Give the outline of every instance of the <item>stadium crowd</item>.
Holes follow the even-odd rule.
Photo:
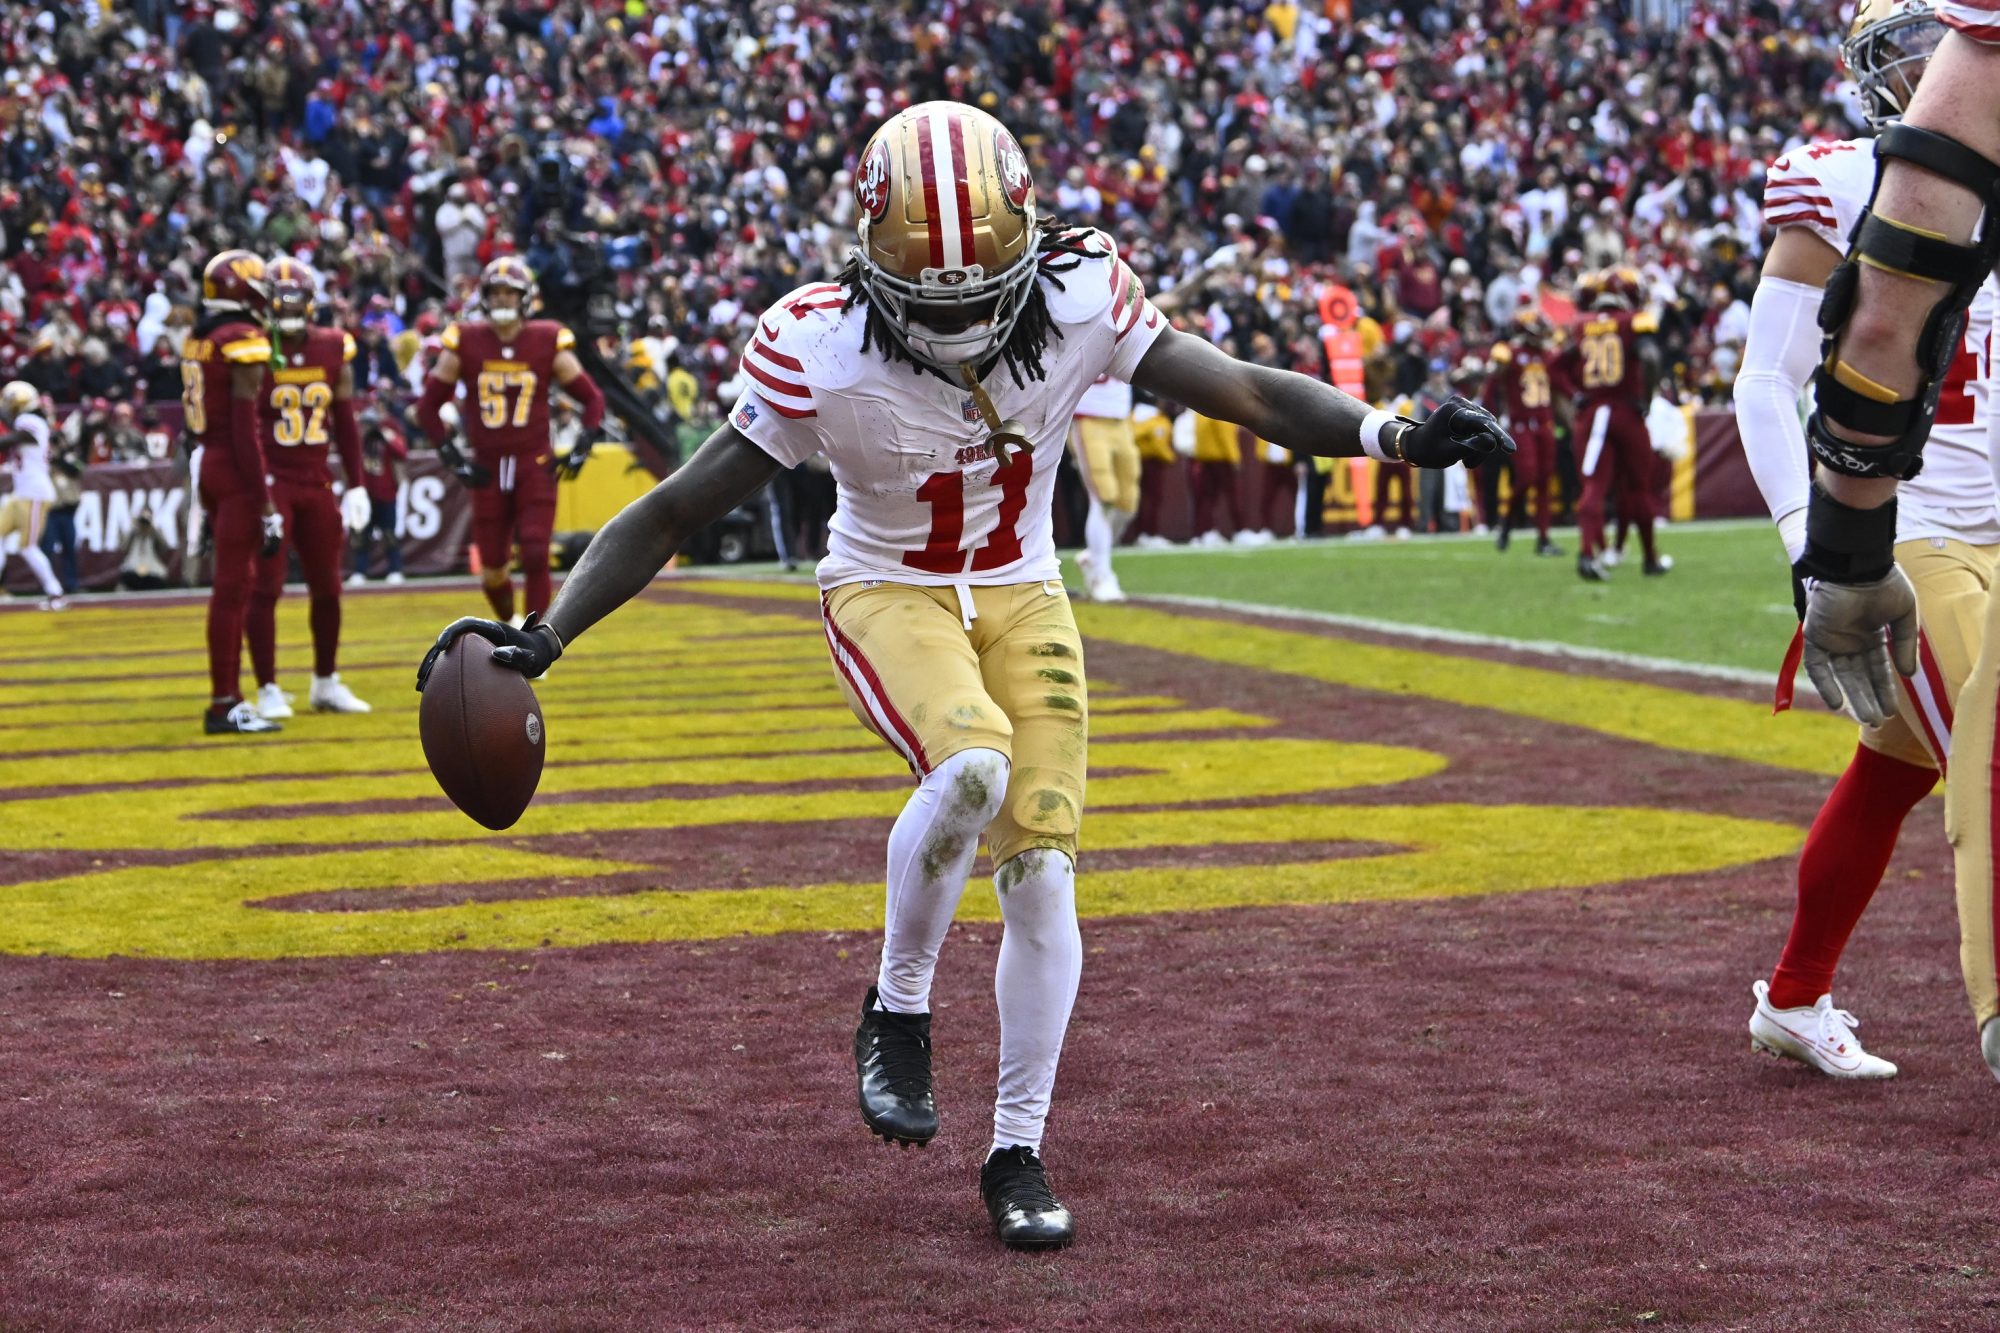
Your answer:
[[[556,284],[581,232],[607,263],[608,353],[691,432],[725,405],[751,321],[776,296],[841,264],[856,221],[849,171],[868,130],[900,106],[938,96],[977,102],[1010,124],[1031,156],[1046,207],[1111,231],[1139,275],[1176,315],[1242,355],[1323,371],[1316,298],[1325,280],[1346,282],[1381,329],[1366,387],[1379,400],[1410,394],[1487,345],[1527,293],[1560,317],[1577,274],[1618,262],[1640,267],[1663,314],[1663,338],[1682,393],[1727,398],[1761,249],[1763,165],[1791,144],[1855,132],[1838,64],[1837,7],[1797,0],[1651,5],[1641,17],[1614,0],[1290,4],[768,0],[728,5],[613,0],[288,3],[32,0],[0,11],[0,378],[25,378],[66,406],[64,433],[79,462],[166,455],[180,379],[177,332],[191,321],[203,259],[231,244],[303,257],[323,277],[322,316],[356,332],[366,423],[405,436],[430,334],[459,307],[483,261],[516,251]]]

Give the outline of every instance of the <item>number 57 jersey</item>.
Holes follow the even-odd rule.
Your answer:
[[[575,336],[568,327],[551,320],[527,320],[507,339],[490,323],[469,321],[447,325],[440,338],[441,348],[457,353],[464,392],[459,410],[464,431],[476,455],[487,458],[546,455],[550,440],[549,392],[555,381],[555,361],[560,352],[575,348]]]
[[[1127,381],[1167,324],[1106,238],[1092,232],[1080,262],[1046,261],[1038,279],[1052,325],[1041,355],[1042,379],[1017,377],[1002,361],[983,380],[1000,418],[1019,420],[1033,445],[1012,450],[1004,467],[987,443],[990,432],[968,387],[863,346],[867,308],[834,283],[797,289],[762,316],[742,359],[745,388],[729,419],[733,427],[787,467],[824,452],[838,487],[838,506],[829,526],[829,553],[816,570],[822,589],[865,580],[936,586],[1018,584],[1059,578],[1051,515],[1055,480],[1077,405],[1100,375]]]
[[[1989,277],[1969,307],[1966,331],[1941,389],[1937,414],[1924,450],[1923,470],[1898,489],[1898,541],[1947,537],[1978,545],[2000,544],[2000,516],[1986,430],[1992,405],[1989,367],[1996,308],[1995,281]],[[1780,157],[1768,169],[1764,200],[1765,222],[1773,228],[1804,227],[1844,256],[1848,237],[1868,205],[1875,179],[1874,142],[1863,138],[1801,147]]]

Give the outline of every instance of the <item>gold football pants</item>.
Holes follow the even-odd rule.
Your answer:
[[[1129,419],[1078,416],[1073,423],[1072,440],[1092,495],[1104,507],[1129,513],[1136,511],[1139,501],[1140,454],[1133,426]]]
[[[1087,697],[1080,637],[1060,581],[1003,586],[933,587],[877,582],[845,584],[823,595],[823,623],[840,686],[854,715],[895,749],[920,777],[952,755],[973,748],[993,749],[1010,758],[1011,774],[1001,810],[986,833],[995,866],[1034,846],[1061,850],[1074,860],[1085,788]]]
[[[1899,544],[1896,556],[1917,587],[1923,632],[1918,676],[1903,683],[1902,710],[1947,775],[1947,832],[1954,850],[1963,978],[1977,1025],[2000,1014],[2000,981],[1996,981],[1994,843],[1997,807],[1994,771],[1996,696],[2000,689],[2000,600],[1990,595],[1999,547],[1970,547],[1958,542],[1923,541]],[[1961,652],[1974,662],[1955,695],[1945,693],[1953,683],[1950,657]]]

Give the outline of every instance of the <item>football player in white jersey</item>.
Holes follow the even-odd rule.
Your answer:
[[[1852,1031],[1853,1017],[1832,1002],[1831,983],[1842,948],[1878,886],[1907,815],[1949,767],[1954,704],[1980,653],[1984,603],[2000,561],[2000,504],[1989,456],[1988,429],[1993,418],[1989,358],[1999,290],[1991,277],[1976,297],[1945,379],[1921,472],[1900,487],[1894,557],[1915,586],[1920,612],[1919,672],[1899,681],[1901,709],[1885,721],[1864,727],[1853,760],[1816,818],[1800,857],[1797,908],[1785,950],[1769,982],[1757,981],[1750,1027],[1753,1047],[1802,1062],[1836,1078],[1887,1078],[1897,1066],[1865,1051]],[[1823,289],[1871,195],[1877,169],[1873,138],[1796,148],[1773,163],[1767,177],[1763,212],[1776,231],[1753,302],[1751,329],[1734,403],[1746,454],[1793,564],[1804,554],[1810,479],[1799,395],[1822,355],[1818,316]],[[1864,5],[1844,51],[1875,127],[1899,116],[1943,30],[1925,0],[1878,0]],[[1787,691],[1798,658],[1792,656],[1779,689]]]
[[[853,1042],[863,1123],[887,1141],[926,1144],[939,1130],[931,1078],[930,988],[936,959],[984,833],[1005,926],[994,985],[1001,1023],[999,1089],[980,1191],[1001,1241],[1016,1248],[1060,1248],[1074,1236],[1071,1215],[1051,1193],[1039,1154],[1059,1056],[1082,965],[1073,871],[1084,792],[1088,703],[1081,643],[1060,578],[1050,521],[1055,475],[1083,394],[1104,375],[1156,392],[1299,453],[1383,458],[1438,469],[1514,447],[1490,413],[1457,398],[1420,424],[1393,417],[1311,378],[1241,363],[1166,324],[1104,235],[1041,218],[1026,157],[997,119],[964,104],[932,101],[895,114],[868,142],[855,173],[860,242],[837,279],[796,290],[762,315],[742,362],[748,387],[725,423],[682,468],[604,527],[546,615],[519,627],[469,618],[447,627],[419,673],[419,689],[438,651],[467,631],[499,644],[494,660],[534,677],[590,626],[642,591],[684,541],[784,469],[823,451],[839,488],[827,555],[818,568],[825,636],[838,680],[855,715],[909,763],[917,786],[888,837],[885,942]]]
[[[1078,404],[1072,427],[1071,446],[1086,483],[1089,504],[1085,527],[1085,545],[1078,557],[1089,599],[1100,602],[1118,602],[1126,599],[1112,565],[1112,553],[1137,511],[1139,500],[1140,457],[1132,421],[1133,397],[1130,384],[1105,376],[1088,386]]]
[[[43,609],[60,610],[65,606],[62,586],[39,544],[49,507],[57,499],[49,462],[49,424],[39,411],[41,394],[31,383],[13,380],[0,389],[0,424],[6,427],[0,438],[0,456],[4,456],[11,487],[0,506],[0,544],[12,537],[18,540],[18,553],[44,589]],[[0,546],[0,568],[4,568],[4,548]]]

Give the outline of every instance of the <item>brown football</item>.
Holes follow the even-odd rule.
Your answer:
[[[443,791],[461,811],[489,829],[504,830],[517,822],[536,792],[547,747],[541,709],[529,681],[521,673],[492,663],[493,644],[475,634],[464,634],[434,663],[421,697],[419,722],[422,747],[431,770]]]

